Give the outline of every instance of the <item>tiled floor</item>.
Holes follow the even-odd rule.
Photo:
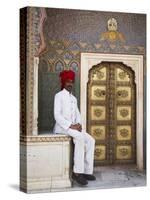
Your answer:
[[[70,188],[63,189],[63,191],[67,191],[84,190],[96,189],[113,188],[130,187],[145,186],[146,184],[146,177],[145,172],[139,172],[135,166],[122,166],[108,167],[104,166],[106,167],[96,167],[94,170],[94,174],[96,177],[96,181],[89,181],[87,186],[82,187],[77,184],[78,183],[73,182],[73,186],[74,187]]]

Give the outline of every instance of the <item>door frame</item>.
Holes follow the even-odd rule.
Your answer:
[[[136,93],[136,163],[139,170],[143,170],[144,165],[143,158],[144,160],[143,147],[143,131],[144,133],[143,124],[143,102],[144,98],[143,81],[143,55],[137,55],[117,54],[113,54],[93,53],[81,53],[81,57],[80,86],[80,108],[82,119],[83,129],[87,130],[86,129],[86,125],[87,113],[86,111],[87,107],[87,92],[88,73],[92,66],[102,62],[102,61],[111,62],[121,62],[126,65],[131,67],[132,69],[135,73]]]

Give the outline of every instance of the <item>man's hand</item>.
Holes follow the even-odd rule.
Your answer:
[[[78,127],[78,131],[82,132],[80,131],[82,131],[82,127],[81,124],[78,123],[77,125]]]
[[[81,124],[78,123],[78,124],[71,125],[69,128],[76,130],[78,130],[80,133],[82,131],[82,127]]]

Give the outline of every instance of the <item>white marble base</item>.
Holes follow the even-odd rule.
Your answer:
[[[61,135],[43,135],[39,136],[29,136],[26,142],[21,142],[20,153],[21,159],[20,166],[21,164],[20,184],[21,190],[25,191],[28,193],[47,191],[51,191],[53,189],[62,188],[66,188],[71,187],[71,183],[69,175],[70,175],[70,152],[71,154],[70,147],[70,137]]]

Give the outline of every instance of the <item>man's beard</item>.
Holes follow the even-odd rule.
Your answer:
[[[70,92],[72,90],[72,86],[67,86],[67,88]]]

